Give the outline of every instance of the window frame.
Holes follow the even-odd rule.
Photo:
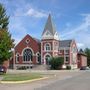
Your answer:
[[[19,59],[20,55],[19,53],[16,53],[16,63],[19,63],[20,57]]]
[[[33,53],[31,49],[27,48],[23,51],[23,62],[26,63],[30,63],[28,62],[32,63],[33,59]]]
[[[45,51],[51,51],[51,47],[50,43],[46,43],[45,46],[44,50],[45,48]]]

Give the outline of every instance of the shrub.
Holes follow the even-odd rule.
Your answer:
[[[67,65],[69,66],[66,66],[67,71],[68,70],[71,70],[71,66]]]
[[[64,59],[61,57],[52,57],[50,61],[51,69],[52,69],[56,70],[61,69],[62,66],[64,62]]]
[[[24,66],[22,66],[17,69],[19,70],[26,70],[26,67]]]

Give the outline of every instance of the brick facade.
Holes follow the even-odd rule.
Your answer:
[[[87,66],[87,56],[84,54],[79,52],[77,55],[78,61],[78,68],[85,66]]]
[[[40,48],[40,42],[36,39],[31,37],[30,35],[26,35],[17,45],[14,50],[14,56],[13,60],[14,58],[14,63],[15,67],[19,67],[17,66],[22,65],[26,64],[24,65],[29,66],[31,64],[36,64],[37,62],[36,58],[37,60],[37,54],[41,55],[39,54],[41,53],[40,50],[41,46]],[[29,50],[27,51],[28,53],[30,49],[32,58],[31,57],[32,61],[31,59],[32,62],[29,62],[31,61],[26,59],[26,61],[24,60],[24,56],[23,55],[25,50]],[[17,58],[17,55],[19,55],[19,60],[15,59]],[[29,59],[30,59],[29,55],[27,56],[25,57]]]
[[[78,51],[77,46],[75,40],[59,40],[59,38],[58,34],[53,25],[52,20],[50,14],[49,16],[45,26],[44,31],[43,30],[41,41],[30,36],[31,35],[26,35],[16,46],[14,49],[13,59],[10,61],[12,64],[14,68],[18,68],[22,66],[24,66],[28,67],[33,64],[33,65],[40,64],[44,64],[48,65],[49,63],[50,58],[53,57],[63,57],[64,59],[64,66],[70,65],[72,69],[75,68],[79,67],[79,65],[77,64],[80,64],[80,67],[87,64],[86,62],[88,61],[84,60],[79,59],[82,58],[79,54],[78,56]],[[81,62],[79,63],[78,63],[78,59]],[[79,56],[80,58],[78,58]]]

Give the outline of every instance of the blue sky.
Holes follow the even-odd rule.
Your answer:
[[[75,39],[79,48],[83,48],[88,47],[90,48],[90,0],[0,0],[0,4],[1,2],[5,7],[7,11],[7,15],[11,16],[10,17],[9,30],[12,35],[12,37],[13,39],[14,37],[16,45],[26,34],[29,34],[34,37],[41,39],[41,35],[43,31],[47,18],[49,13],[51,13],[54,24],[55,22],[56,29],[58,32],[60,36],[60,40],[69,39]]]

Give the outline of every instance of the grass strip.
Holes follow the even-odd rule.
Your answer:
[[[42,75],[35,73],[31,73],[29,74],[9,74],[3,75],[3,77],[2,81],[20,81],[29,80],[41,78],[44,77]]]

